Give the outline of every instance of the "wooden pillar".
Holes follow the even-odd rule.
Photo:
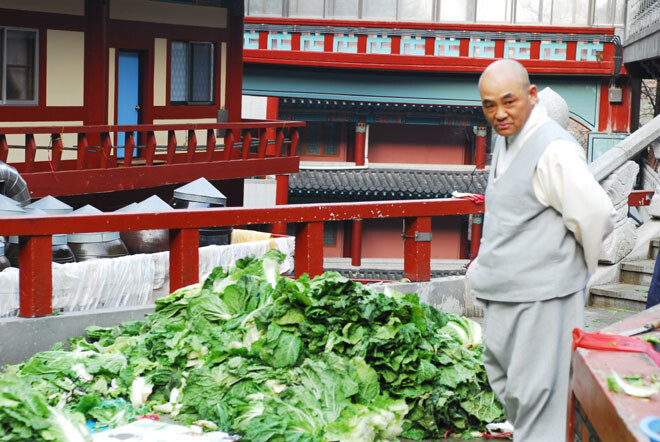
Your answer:
[[[360,267],[361,263],[361,255],[362,233],[362,226],[363,222],[362,219],[355,219],[352,224],[351,241],[351,265]]]
[[[430,281],[430,270],[431,232],[431,217],[418,217],[416,218],[406,218],[404,222],[404,275],[411,281]]]
[[[242,91],[244,31],[244,2],[232,2],[230,8],[228,8],[228,29],[229,40],[227,46],[227,100],[226,107],[228,111],[228,122],[240,122],[242,119]]]
[[[33,317],[49,315],[52,313],[52,235],[43,236],[19,237],[19,308],[20,316],[27,317]]]
[[[474,260],[478,254],[482,232],[483,220],[483,214],[473,214],[472,217],[471,232],[470,255],[470,261]]]
[[[312,278],[323,273],[323,222],[312,222],[308,223],[297,223],[295,261],[295,277],[299,278],[302,274],[307,273]]]
[[[169,267],[170,269],[170,291],[172,292],[182,287],[199,282],[199,229],[171,229],[169,233],[170,237]]]
[[[279,116],[279,97],[267,97],[266,112],[266,119],[271,120],[277,120]],[[276,131],[273,127],[266,130],[267,138],[269,140],[275,140],[276,136]],[[266,155],[275,155],[275,144],[268,144],[266,150]]]
[[[355,160],[356,166],[365,166],[365,155],[366,133],[366,123],[363,121],[359,121],[355,127]]]
[[[486,146],[487,126],[478,126],[476,129],[476,140],[475,157],[474,162],[476,166],[476,169],[484,169],[486,161]]]
[[[289,175],[276,175],[276,205],[284,205],[288,204],[288,199]],[[287,230],[287,223],[273,223],[271,232],[275,234],[285,235]]]
[[[86,29],[85,34],[85,60],[84,93],[84,107],[87,113],[83,124],[90,125],[96,125],[107,124],[108,96],[108,54],[107,31],[109,16],[109,0],[85,0]],[[91,144],[97,144],[96,140]]]

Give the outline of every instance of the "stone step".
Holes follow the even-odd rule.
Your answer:
[[[658,253],[659,248],[660,250],[660,239],[655,239],[651,241],[649,251],[649,258],[652,259],[657,259]]]
[[[643,260],[639,260],[624,262],[622,262],[620,267],[621,271],[621,282],[629,284],[636,284],[650,286],[651,280],[655,265],[655,259],[645,259]]]
[[[640,311],[644,310],[648,293],[649,286],[636,284],[622,283],[614,283],[595,286],[590,287],[590,299],[589,306],[593,307],[613,309],[621,309],[631,311]]]

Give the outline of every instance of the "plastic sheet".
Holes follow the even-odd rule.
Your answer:
[[[98,309],[137,306],[148,304],[158,298],[169,295],[169,252],[133,255],[109,259],[100,259],[68,264],[53,264],[53,309],[63,311],[78,311]],[[280,269],[283,274],[294,269],[294,237],[279,237],[271,239],[220,246],[215,245],[199,248],[199,275],[200,281],[206,278],[215,267],[220,266],[227,270],[236,260],[252,255],[259,257],[274,247],[282,252],[287,256]],[[17,268],[8,268],[0,273],[0,317],[17,316],[19,307],[19,273]]]

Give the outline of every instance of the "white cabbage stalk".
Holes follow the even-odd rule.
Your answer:
[[[277,279],[279,275],[279,265],[276,261],[272,259],[264,258],[262,262],[262,266],[263,270],[266,280],[270,283],[272,288],[275,288],[277,284]]]
[[[270,388],[272,392],[278,394],[280,393],[288,388],[286,384],[279,383],[278,381],[272,379],[265,382],[266,386]]]
[[[143,377],[136,377],[131,386],[131,392],[130,396],[133,407],[137,408],[144,404],[153,390],[153,385],[147,383]]]
[[[218,429],[218,426],[214,423],[210,421],[201,419],[203,420],[198,420],[192,423],[195,425],[203,428],[204,429],[213,431]]]
[[[612,371],[612,376],[617,386],[626,394],[637,397],[643,398],[647,398],[659,392],[660,390],[660,385],[655,384],[648,386],[639,386],[631,384],[627,382],[622,378],[614,371]]]
[[[157,412],[168,414],[172,413],[174,409],[174,405],[171,403],[164,403],[166,404],[162,404],[153,406],[153,410]]]

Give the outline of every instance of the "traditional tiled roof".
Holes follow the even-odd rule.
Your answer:
[[[289,186],[290,196],[326,198],[358,198],[362,200],[375,199],[416,199],[449,197],[453,191],[476,193],[483,193],[487,182],[487,171],[483,170],[464,171],[444,170],[375,169],[364,169],[332,170],[325,169],[301,170],[290,177]]]
[[[386,281],[397,281],[404,278],[404,271],[402,270],[361,269],[328,269],[326,271],[330,270],[335,271],[348,278],[355,279]],[[462,275],[465,274],[465,269],[447,269],[443,270],[431,270],[431,278],[437,278],[441,277]]]

